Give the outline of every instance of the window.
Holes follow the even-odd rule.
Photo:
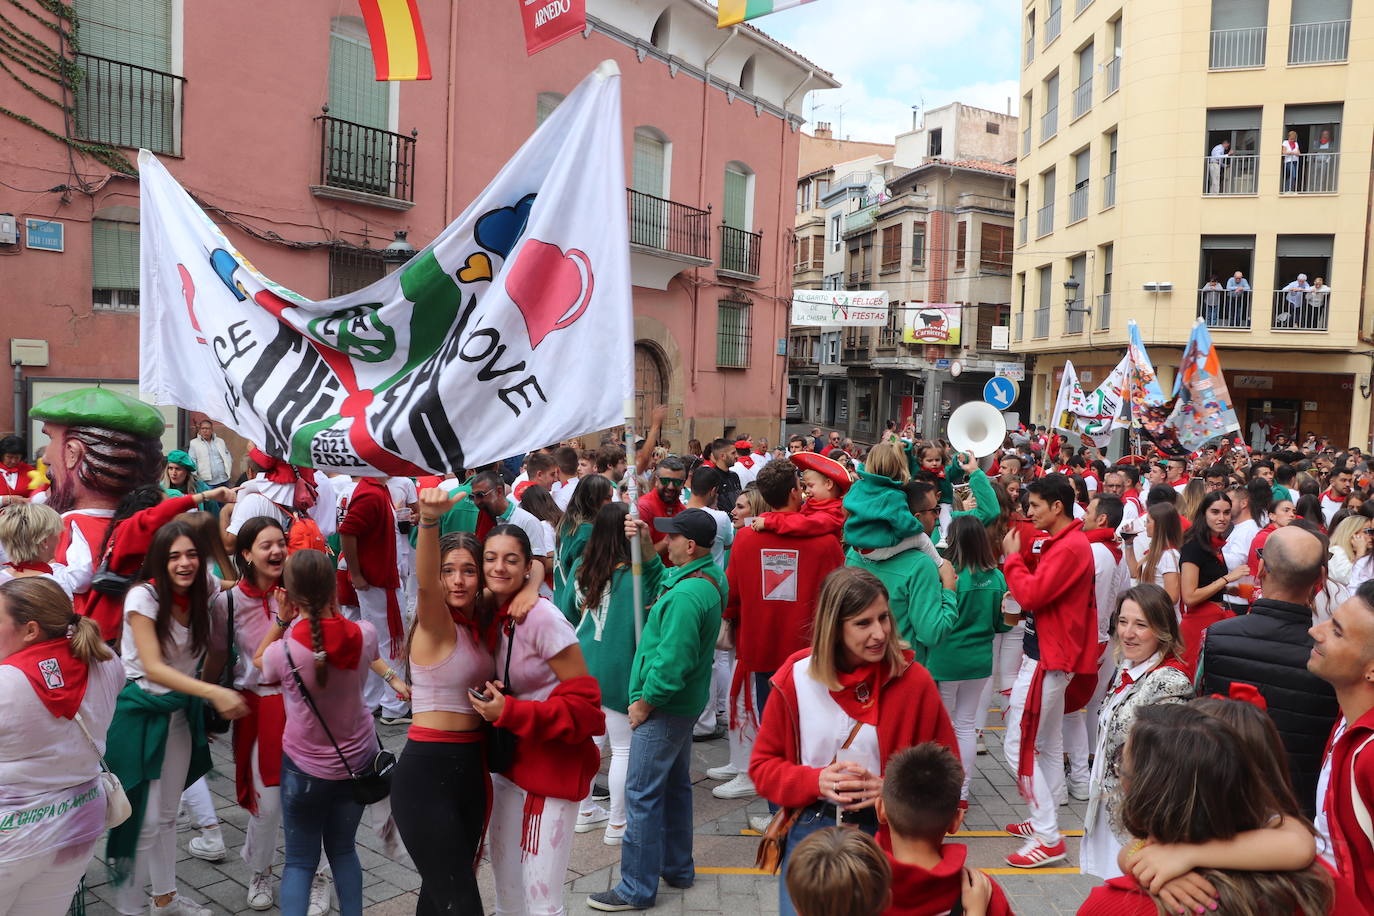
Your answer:
[[[724,180],[724,197],[723,218],[725,225],[737,229],[748,230],[751,217],[753,181],[753,172],[738,162],[726,165]]]
[[[1098,330],[1106,330],[1110,328],[1110,313],[1114,266],[1114,245],[1110,243],[1100,247],[1099,261],[1102,266],[1102,273],[1101,292],[1097,298],[1097,306],[1095,311]]]
[[[1061,31],[1061,14],[1062,0],[1050,0],[1045,21],[1045,45],[1047,46],[1057,38]]]
[[[881,267],[884,272],[900,269],[901,263],[901,245],[902,225],[883,227],[882,234],[882,254]]]
[[[1037,214],[1037,237],[1046,235],[1053,231],[1056,188],[1056,170],[1052,168],[1041,174],[1041,195],[1042,204]]]
[[[1044,81],[1044,101],[1045,109],[1041,119],[1041,141],[1043,142],[1054,136],[1057,132],[1057,113],[1059,90],[1059,75],[1057,71]]]
[[[636,417],[649,417],[654,408],[667,402],[669,388],[666,365],[655,345],[637,342],[634,346],[635,370],[635,400]]]
[[[1092,108],[1093,100],[1094,44],[1090,42],[1077,52],[1077,83],[1073,95],[1073,117],[1077,118],[1084,114]]]
[[[136,213],[131,207],[119,209],[133,212],[120,214],[121,219],[107,219],[97,218],[92,220],[92,298],[94,310],[135,312],[139,304],[139,226]]]
[[[751,336],[750,303],[727,300],[721,300],[718,305],[717,350],[717,366],[725,368],[748,368],[749,364]]]
[[[981,350],[992,350],[992,329],[996,326],[1006,326],[1010,324],[1011,304],[978,303],[976,314],[977,325],[976,338],[976,347]]]
[[[822,288],[828,290],[844,290],[843,273],[827,274],[824,279]]]
[[[144,148],[180,156],[181,106],[184,79],[173,74],[173,0],[75,0],[71,7],[79,22],[81,50],[74,61],[83,73],[76,94],[76,129],[81,138],[123,147]]]
[[[412,192],[410,186],[414,138],[395,135],[392,120],[397,83],[377,81],[368,37],[361,20],[356,17],[337,17],[331,23],[328,90],[328,114],[321,119],[324,127],[323,171],[322,184],[386,196],[408,199]]]
[[[818,270],[824,268],[824,237],[821,235],[814,235],[811,239],[811,267]]]
[[[959,270],[965,269],[967,257],[968,225],[968,221],[964,220],[957,223],[956,236],[956,248],[955,265],[954,269]]]
[[[1201,152],[1206,160],[1204,169],[1205,181],[1204,193],[1208,195],[1253,195],[1258,191],[1259,140],[1262,108],[1248,108],[1209,109],[1206,114],[1207,132]],[[1229,144],[1229,154],[1223,159],[1217,148]]]
[[[537,95],[536,104],[536,125],[542,125],[545,121],[561,103],[566,98],[562,94],[554,92],[542,92]]]
[[[802,237],[797,240],[797,254],[795,266],[796,271],[802,271],[807,269],[810,263],[810,250],[811,240],[808,235],[807,237]]]
[[[840,360],[841,332],[835,331],[833,332],[823,332],[821,336],[821,355],[820,362],[824,364],[837,364]]]
[[[669,52],[669,43],[671,24],[671,9],[665,9],[658,17],[651,31],[650,42],[653,47],[665,53]]]
[[[912,222],[912,251],[911,264],[916,267],[923,267],[925,263],[926,235],[926,222]]]
[[[1339,168],[1343,103],[1287,105],[1284,112],[1284,137],[1295,133],[1299,151],[1296,164],[1287,156],[1283,157],[1281,193],[1335,193],[1338,189],[1337,176]]]
[[[1340,62],[1347,60],[1350,24],[1351,0],[1292,0],[1288,64],[1293,65]]]
[[[1002,275],[1009,275],[1012,267],[1013,232],[1011,225],[1000,225],[985,221],[980,225],[980,264],[981,272]]]
[[[742,67],[738,86],[746,93],[753,94],[755,87],[756,55],[751,55],[745,62]]]
[[[829,235],[832,252],[838,252],[841,248],[842,222],[843,218],[843,214],[836,214],[831,216],[829,223]]]
[[[1031,10],[1026,16],[1024,31],[1024,45],[1023,66],[1028,66],[1033,62],[1035,54],[1035,42],[1036,26],[1035,11]]]
[[[1049,334],[1049,320],[1052,291],[1052,266],[1046,265],[1037,269],[1038,304],[1034,317],[1034,327],[1033,338],[1046,338]]]
[[[657,197],[666,198],[669,178],[669,145],[665,134],[652,127],[637,127],[634,136],[634,150],[632,170],[632,186],[636,191]]]
[[[801,213],[811,209],[812,205],[812,199],[813,187],[810,180],[799,183],[797,190],[797,212]]]
[[[1000,135],[1000,123],[993,121],[988,121],[985,125],[985,133],[993,135]]]
[[[933,128],[928,135],[928,155],[932,157],[938,157],[942,155],[942,128]]]
[[[1216,70],[1258,67],[1264,67],[1267,38],[1268,0],[1212,0],[1209,57],[1209,69]]]
[[[360,290],[383,277],[386,273],[385,266],[379,251],[338,246],[329,250],[329,293],[331,298]]]

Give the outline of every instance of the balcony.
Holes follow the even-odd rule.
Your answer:
[[[1204,181],[1203,196],[1212,197],[1241,196],[1252,196],[1257,194],[1259,156],[1255,154],[1244,154],[1232,153],[1222,157],[1214,157],[1210,155],[1204,157]]]
[[[1040,208],[1037,212],[1037,239],[1049,234],[1053,231],[1054,219],[1054,206],[1052,203],[1048,205]]]
[[[875,203],[845,215],[842,232],[845,236],[872,229],[875,223],[879,205]]]
[[[1338,189],[1339,152],[1319,152],[1283,156],[1280,191],[1281,195],[1306,195],[1335,194]]]
[[[1018,221],[1018,245],[1025,245],[1027,241],[1028,216],[1021,216]]]
[[[1044,46],[1047,47],[1060,35],[1061,31],[1062,13],[1061,9],[1056,8],[1045,19]]]
[[[1209,69],[1213,71],[1264,67],[1265,63],[1265,50],[1267,38],[1267,26],[1249,28],[1214,30],[1210,33]]]
[[[1105,66],[1106,86],[1106,90],[1104,98],[1109,97],[1115,93],[1120,89],[1121,69],[1121,57],[1113,57]]]
[[[1028,125],[1022,132],[1021,154],[1023,157],[1029,155],[1032,143],[1032,133],[1031,129]]]
[[[847,346],[842,349],[841,363],[845,365],[867,365],[870,361],[869,348],[866,346]]]
[[[319,196],[336,197],[381,205],[393,209],[407,209],[413,205],[414,182],[415,132],[407,136],[323,115],[315,118],[321,127],[320,184],[311,190]],[[344,194],[332,193],[325,189],[336,189]]]
[[[1248,290],[1227,291],[1224,286],[1198,289],[1196,317],[1203,318],[1210,330],[1251,330],[1251,318],[1252,292]]]
[[[1083,309],[1083,299],[1069,300],[1065,318],[1065,335],[1077,335],[1083,332],[1086,313]]]
[[[1097,331],[1105,331],[1110,329],[1111,303],[1111,293],[1105,293],[1097,296],[1096,305]]]
[[[1048,110],[1042,115],[1041,122],[1041,143],[1045,142],[1057,134],[1057,107]]]
[[[1023,60],[1023,66],[1028,66],[1034,61],[1035,55],[1035,45],[1033,34],[1025,40]]]
[[[1023,339],[1024,321],[1024,311],[1018,311],[1013,317],[1013,340],[1020,343]]]
[[[1329,301],[1331,293],[1329,287],[1323,287],[1320,291],[1314,288],[1274,291],[1273,296],[1272,329],[1276,331],[1293,331],[1324,332],[1328,331]]]
[[[1076,0],[1075,16],[1080,14],[1092,4],[1093,0]]]
[[[1089,76],[1073,90],[1073,119],[1077,120],[1093,108],[1093,78]]]
[[[761,233],[755,233],[722,224],[720,228],[721,251],[718,273],[749,281],[757,281],[760,276]]]
[[[709,262],[709,226],[710,212],[627,188],[630,243],[647,249]],[[808,269],[808,264],[801,264],[798,269]]]
[[[1102,209],[1105,210],[1115,206],[1116,178],[1114,170],[1103,176],[1102,186]]]
[[[81,139],[118,147],[139,148],[176,156],[181,155],[181,126],[185,77],[87,54],[75,54],[75,63],[82,73],[76,94],[76,135]]]
[[[1068,226],[1088,218],[1089,185],[1085,182],[1082,186],[1074,190],[1069,196]]]
[[[1050,316],[1050,309],[1047,307],[1034,309],[1034,328],[1033,339],[1041,339],[1048,338],[1049,334]]]
[[[1350,22],[1346,19],[1341,20],[1290,25],[1288,65],[1304,65],[1343,62],[1347,60]]]

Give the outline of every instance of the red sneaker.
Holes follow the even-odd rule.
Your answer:
[[[1062,838],[1055,845],[1045,845],[1036,840],[1032,839],[1018,852],[1006,857],[1007,864],[1019,868],[1028,869],[1040,867],[1062,861],[1066,858],[1066,845]]]
[[[1006,830],[1009,834],[1023,838],[1030,839],[1034,837],[1034,832],[1029,821],[1006,825]]]

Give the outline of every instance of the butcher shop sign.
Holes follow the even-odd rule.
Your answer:
[[[883,327],[888,325],[888,293],[884,291],[793,290],[791,322],[795,326],[858,326]]]
[[[903,304],[903,343],[943,346],[960,346],[962,306],[955,304],[909,302]]]

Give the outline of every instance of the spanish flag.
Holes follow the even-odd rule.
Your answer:
[[[414,80],[431,80],[430,64],[416,0],[359,0],[361,10],[372,48],[377,81]]]
[[[811,0],[719,0],[718,11],[718,28],[722,28],[813,1]]]

